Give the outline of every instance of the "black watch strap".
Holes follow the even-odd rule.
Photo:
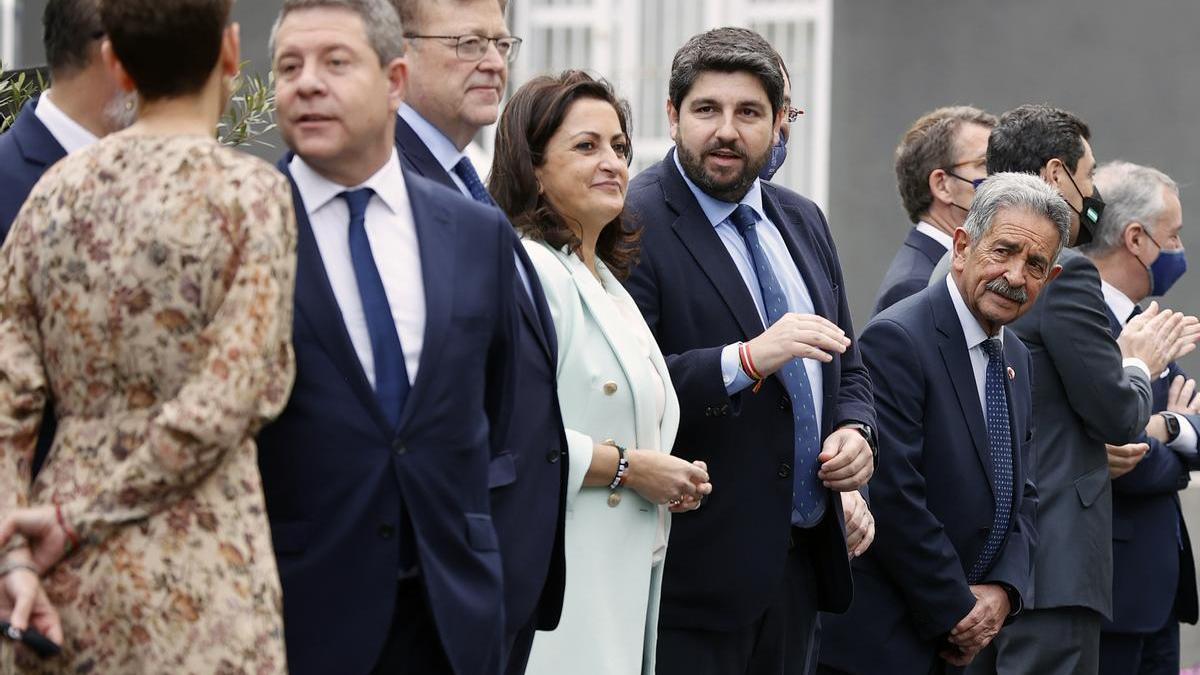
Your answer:
[[[1181,432],[1181,427],[1178,417],[1172,414],[1162,413],[1158,413],[1163,418],[1168,437],[1167,443],[1171,443],[1178,439]]]

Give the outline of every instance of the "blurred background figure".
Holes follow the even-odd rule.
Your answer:
[[[1153,413],[1134,454],[1123,453],[1121,448],[1109,448],[1109,464],[1113,482],[1113,604],[1111,618],[1103,623],[1100,641],[1100,672],[1107,675],[1175,675],[1180,669],[1180,622],[1197,623],[1196,575],[1188,530],[1182,516],[1178,494],[1188,483],[1190,470],[1200,465],[1197,453],[1200,401],[1195,398],[1195,383],[1172,361],[1165,372],[1152,379]],[[1100,166],[1094,180],[1105,196],[1106,206],[1093,241],[1081,249],[1097,267],[1112,333],[1118,337],[1127,322],[1142,311],[1138,303],[1149,297],[1165,297],[1188,268],[1182,239],[1184,223],[1178,185],[1170,177],[1154,168],[1118,161]]]
[[[672,513],[694,509],[712,488],[703,462],[692,463],[670,455],[679,421],[679,406],[664,359],[631,297],[621,285],[638,255],[639,240],[624,211],[631,151],[627,104],[617,99],[609,85],[576,70],[553,77],[537,77],[516,92],[501,118],[489,189],[521,234],[546,295],[558,338],[558,390],[569,441],[568,524],[566,541],[567,583],[561,623],[555,631],[536,635],[527,672],[548,675],[568,671],[579,674],[654,673],[661,579]]]
[[[30,622],[64,644],[61,657],[28,667],[55,672],[286,672],[280,590],[256,460],[255,432],[282,409],[292,384],[291,311],[296,227],[286,183],[270,165],[219,146],[214,133],[240,62],[238,28],[228,23],[232,0],[124,0],[102,4],[103,58],[121,88],[138,95],[139,117],[134,125],[62,160],[40,181],[14,223],[0,266],[0,439],[0,583],[0,613],[20,628]],[[35,433],[50,398],[60,423],[46,465],[29,487]]]

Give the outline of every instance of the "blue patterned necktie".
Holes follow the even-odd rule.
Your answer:
[[[990,455],[995,482],[995,502],[993,523],[982,551],[967,575],[968,583],[978,584],[990,569],[1007,535],[1013,506],[1013,446],[1006,387],[1004,383],[1005,367],[1002,342],[997,338],[989,338],[981,345],[988,358],[985,381],[986,421]]]
[[[369,187],[345,192],[339,195],[348,205],[350,214],[349,227],[349,245],[352,263],[370,339],[374,368],[376,397],[386,418],[393,427],[397,426],[410,388],[402,347],[381,277],[378,271],[365,228],[365,217],[367,206],[374,192]]]
[[[811,383],[801,359],[791,359],[777,373],[791,399],[794,425],[794,457],[792,523],[800,527],[810,527],[819,523],[825,511],[828,492],[817,475],[819,468],[817,457],[820,452],[820,426],[816,417]],[[729,218],[744,239],[751,256],[759,283],[768,325],[772,325],[788,312],[787,300],[765,254],[755,228],[759,217],[750,206],[741,203]]]
[[[470,193],[470,195],[475,201],[488,206],[496,206],[495,202],[487,191],[480,178],[468,157],[464,156],[453,168],[454,172],[463,182]]]

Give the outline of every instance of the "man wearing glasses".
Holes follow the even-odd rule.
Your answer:
[[[515,393],[509,400],[490,401],[507,425],[491,430],[497,446],[506,450],[493,456],[489,473],[493,519],[499,537],[504,568],[505,608],[509,654],[507,672],[511,675],[524,673],[535,629],[550,630],[557,626],[561,612],[564,584],[563,529],[565,513],[566,443],[557,399],[555,337],[548,306],[522,246],[514,251],[519,280],[512,289],[520,311],[516,321],[517,357],[513,364]],[[405,31],[409,77],[406,100],[398,112],[395,143],[406,168],[460,192],[481,203],[495,206],[465,149],[484,126],[496,123],[510,64],[515,58],[522,40],[509,34],[504,18],[504,0],[393,0]]]
[[[970,106],[941,107],[922,116],[906,131],[896,151],[895,168],[899,193],[909,218],[914,225],[890,264],[877,294],[873,314],[878,313],[895,303],[925,288],[936,265],[951,247],[954,231],[963,224],[974,195],[974,188],[986,175],[986,155],[989,133],[996,123],[994,115]]]

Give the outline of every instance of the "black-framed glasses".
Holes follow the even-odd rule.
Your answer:
[[[801,109],[789,106],[785,107],[787,120],[790,124],[796,122],[805,112]]]
[[[410,39],[426,39],[453,40],[457,56],[461,61],[474,62],[481,60],[486,54],[489,43],[494,43],[499,54],[506,61],[512,63],[516,58],[523,40],[516,37],[488,37],[477,35],[461,35],[457,36],[439,35],[423,35],[407,34],[403,37]]]
[[[974,189],[978,189],[981,184],[987,179],[985,178],[969,179],[957,174],[950,168],[943,168],[942,170],[948,175],[961,181],[971,184]]]

